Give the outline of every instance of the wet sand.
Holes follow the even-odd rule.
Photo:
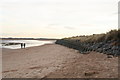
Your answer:
[[[100,53],[95,52],[91,52],[88,54],[81,54],[76,50],[65,47],[60,45],[54,44],[45,44],[47,45],[32,47],[24,49],[3,49],[2,52],[2,77],[5,78],[117,78],[118,76],[118,57],[116,57],[108,58],[107,55]]]

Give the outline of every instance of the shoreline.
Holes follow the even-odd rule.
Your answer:
[[[27,40],[28,41],[24,40],[17,40],[13,41],[9,40],[4,41],[4,39],[0,46],[0,48],[4,48],[13,49],[21,49],[21,43],[25,43],[26,44],[26,48],[31,47],[45,45],[46,44],[50,44],[55,43],[55,40],[31,40],[33,41]]]
[[[55,41],[59,39],[32,39],[22,38],[24,39],[20,38],[10,38],[12,39],[8,38],[2,38],[4,39],[0,39],[1,40],[36,40],[47,41],[51,41],[55,40]]]
[[[12,49],[10,48],[0,48],[1,49],[5,49],[14,50],[18,50],[30,48],[38,47],[46,45],[51,45],[56,43],[47,43],[49,44],[37,45],[39,46],[34,46],[23,48]]]
[[[107,55],[96,52],[91,52],[88,54],[81,54],[76,50],[65,47],[60,45],[54,44],[44,44],[46,45],[31,47],[29,47],[25,49],[3,49],[2,52],[2,62],[3,60],[2,67],[2,77],[5,78],[46,78],[44,77],[49,78],[117,78],[118,72],[118,57],[116,57],[108,58]],[[84,75],[86,74],[90,75],[88,76]]]

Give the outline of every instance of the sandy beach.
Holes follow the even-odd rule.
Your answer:
[[[27,49],[3,49],[2,52],[2,77],[5,78],[118,78],[118,57],[114,57],[108,58],[108,56],[104,54],[96,52],[91,52],[88,54],[81,54],[76,50],[65,47],[60,45],[54,44],[48,44],[40,46],[25,48]]]

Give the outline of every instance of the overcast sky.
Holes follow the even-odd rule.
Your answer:
[[[60,38],[73,36],[82,35],[87,35],[94,34],[103,33],[112,29],[117,29],[118,27],[118,1],[120,0],[0,0],[0,25],[2,29],[2,33],[1,31],[3,37],[36,37],[55,38]]]

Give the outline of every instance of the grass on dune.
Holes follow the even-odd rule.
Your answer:
[[[64,38],[64,40],[74,40],[72,41],[76,40],[75,41],[77,40],[81,42],[99,42],[112,40],[116,41],[120,41],[120,29],[118,30],[112,30],[108,32],[105,34],[95,34],[88,36],[79,36],[67,38]]]

